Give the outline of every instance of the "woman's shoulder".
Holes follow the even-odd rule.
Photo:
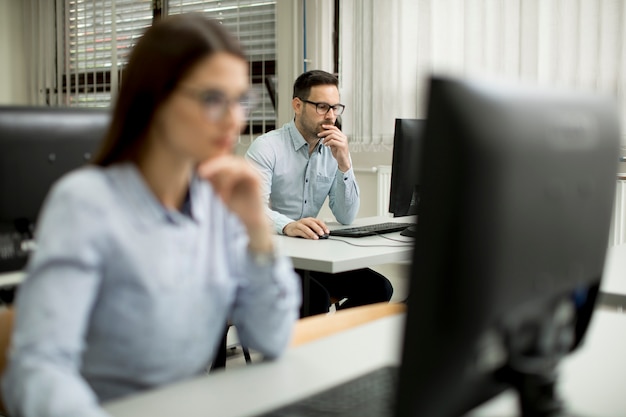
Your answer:
[[[96,165],[86,165],[82,167],[71,171],[61,177],[54,186],[54,188],[65,190],[73,190],[83,188],[87,188],[104,184],[106,176],[104,168]]]
[[[76,201],[87,201],[96,202],[106,198],[108,188],[108,184],[106,168],[93,165],[87,165],[70,172],[61,177],[53,186],[49,194],[58,198],[69,199]]]

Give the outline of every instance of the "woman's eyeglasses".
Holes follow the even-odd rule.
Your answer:
[[[237,98],[228,98],[226,94],[219,90],[203,90],[182,86],[180,91],[199,102],[204,107],[207,117],[212,121],[218,121],[222,119],[233,106],[238,111],[242,117],[247,118],[252,110],[256,107],[258,101],[255,94],[251,91],[249,91]]]

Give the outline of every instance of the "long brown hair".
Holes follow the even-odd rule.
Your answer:
[[[108,131],[100,148],[93,160],[94,164],[105,166],[122,161],[136,161],[156,111],[196,63],[216,52],[227,52],[246,60],[245,55],[238,41],[219,23],[200,14],[190,13],[165,18],[149,28],[135,46],[123,74],[121,86]]]

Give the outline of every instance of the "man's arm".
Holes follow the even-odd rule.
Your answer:
[[[337,221],[343,224],[351,224],[358,212],[360,206],[359,189],[354,175],[347,136],[335,125],[322,125],[326,130],[318,134],[322,138],[322,144],[330,149],[333,157],[337,161],[338,167],[333,185],[331,187],[329,194],[329,206]]]
[[[329,207],[337,220],[342,224],[351,224],[355,219],[360,207],[359,189],[352,167],[346,173],[342,172],[338,168],[334,182],[329,193]]]

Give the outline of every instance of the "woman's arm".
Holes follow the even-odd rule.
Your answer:
[[[102,237],[106,214],[83,197],[85,183],[75,176],[60,183],[52,192],[38,225],[37,238],[38,247],[29,263],[27,277],[19,289],[16,301],[16,320],[13,334],[9,365],[3,380],[3,393],[10,415],[23,416],[101,417],[106,415],[99,405],[95,394],[80,374],[81,355],[85,348],[85,336],[89,323],[89,316],[97,294],[100,280],[100,264],[102,257]]]
[[[238,288],[231,320],[237,328],[239,336],[244,344],[253,349],[258,350],[267,357],[275,357],[282,353],[289,343],[292,327],[299,314],[300,298],[300,282],[289,259],[278,254],[271,229],[264,211],[264,206],[261,195],[260,179],[256,170],[246,162],[237,157],[228,157],[203,164],[199,169],[199,175],[210,182],[226,206],[237,218],[238,222],[229,229],[241,231],[224,237],[224,243],[229,249],[229,270],[238,281]]]

